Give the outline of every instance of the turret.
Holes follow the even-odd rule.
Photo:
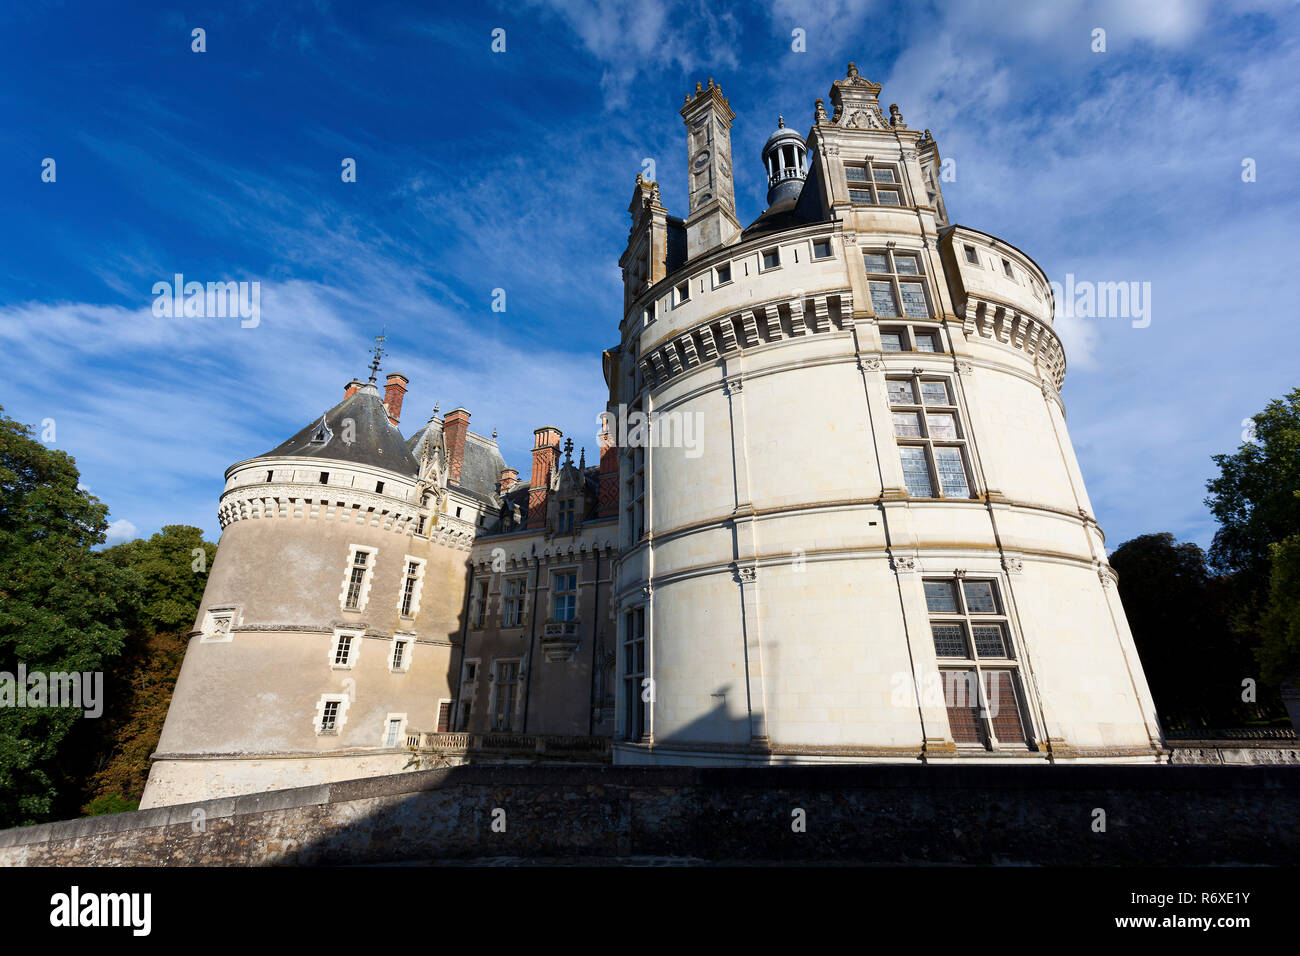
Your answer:
[[[778,129],[770,136],[762,150],[762,157],[768,178],[767,204],[771,207],[786,199],[796,199],[802,190],[806,177],[806,145],[804,139],[794,130],[785,127],[783,117],[779,117]]]

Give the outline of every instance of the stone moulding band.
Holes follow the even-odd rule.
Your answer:
[[[317,486],[285,484],[240,485],[227,491],[221,496],[218,512],[219,523],[222,530],[238,520],[298,518],[330,520],[370,526],[408,536],[414,536],[420,514],[419,509],[393,510],[394,499],[349,490],[333,493],[327,499],[314,495]],[[437,515],[439,522],[427,531],[430,540],[448,547],[468,551],[475,538],[471,526],[457,527],[442,524],[443,515]]]
[[[655,388],[682,373],[735,351],[784,340],[850,329],[853,325],[852,291],[843,289],[770,301],[718,316],[676,333],[643,352],[638,363],[647,387]],[[836,307],[837,322],[832,320],[832,302]],[[791,335],[786,336],[783,330],[788,321]]]
[[[963,331],[968,336],[974,333],[1021,350],[1033,358],[1040,375],[1059,392],[1062,387],[1066,371],[1066,360],[1063,346],[1051,326],[1038,319],[991,300],[972,298],[967,301],[963,322]]]

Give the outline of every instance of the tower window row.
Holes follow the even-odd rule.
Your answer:
[[[966,440],[949,379],[918,374],[908,376],[890,376],[886,381],[889,401],[905,484],[909,495],[916,497],[971,498],[966,457]]]

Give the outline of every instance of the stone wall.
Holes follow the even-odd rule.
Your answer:
[[[1294,767],[1172,766],[856,766],[729,769],[469,766],[272,792],[0,832],[0,865],[245,864],[346,864],[498,858],[566,858],[684,857],[705,860],[841,861],[875,863],[1289,864],[1300,857],[1300,772]],[[805,812],[806,832],[793,832],[797,809]],[[1105,815],[1105,832],[1094,830],[1100,809]]]

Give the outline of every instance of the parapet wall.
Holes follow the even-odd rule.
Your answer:
[[[401,861],[471,861],[482,857],[567,858],[686,857],[709,861],[838,861],[872,863],[1199,864],[1291,864],[1300,857],[1300,769],[1292,766],[876,766],[747,769],[473,766],[402,774],[0,831],[0,865],[190,865],[355,864]]]

